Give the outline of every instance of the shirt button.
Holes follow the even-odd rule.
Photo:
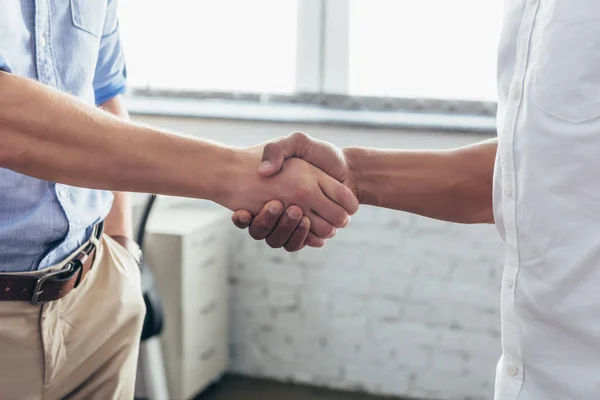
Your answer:
[[[511,364],[507,366],[507,371],[510,376],[516,376],[518,373],[518,368],[515,364]]]
[[[508,288],[511,289],[514,287],[514,279],[512,277],[508,277],[506,283]]]
[[[41,37],[39,43],[42,48],[44,48],[45,47],[47,43],[45,38],[43,37]]]
[[[512,186],[509,182],[507,185],[506,183],[506,193],[508,197],[512,197],[513,191]]]

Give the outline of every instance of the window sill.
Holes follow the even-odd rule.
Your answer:
[[[471,133],[496,134],[496,121],[494,116],[472,115],[453,113],[403,111],[374,111],[334,109],[311,105],[287,104],[267,104],[256,102],[233,100],[198,99],[163,97],[125,96],[125,104],[132,115],[140,115],[247,121],[345,126],[387,129],[407,129]]]

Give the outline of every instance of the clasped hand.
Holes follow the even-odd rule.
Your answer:
[[[249,150],[255,163],[253,168],[254,176],[241,180],[234,201],[225,206],[236,211],[232,218],[234,224],[240,228],[250,227],[250,235],[257,240],[266,239],[267,244],[274,248],[284,247],[288,251],[297,251],[305,246],[320,247],[324,245],[326,239],[333,237],[339,228],[345,227],[349,222],[351,217],[358,209],[359,203],[353,186],[349,168],[342,151],[331,144],[313,139],[304,134],[296,133]]]

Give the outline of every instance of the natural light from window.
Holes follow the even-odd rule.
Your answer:
[[[306,0],[173,0],[166,2],[158,0],[125,0],[120,3],[121,30],[128,63],[130,86],[181,91],[205,91],[276,93],[294,93],[296,88],[298,41],[298,7],[304,7]],[[496,99],[496,56],[501,24],[503,0],[349,0],[349,12],[347,93],[353,95],[477,100],[492,101]],[[315,31],[320,28],[318,17],[315,21]]]
[[[496,59],[502,12],[503,0],[350,0],[349,83],[349,93],[362,95],[476,100],[496,100]]]
[[[292,93],[295,87],[297,0],[169,0],[126,0],[120,2],[120,26],[126,53],[130,86],[196,91],[212,91],[271,92]]]

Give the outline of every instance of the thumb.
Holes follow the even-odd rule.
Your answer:
[[[286,137],[280,138],[265,144],[263,150],[263,154],[261,159],[261,163],[258,168],[258,175],[265,177],[269,177],[280,171],[283,166],[285,159],[296,156],[301,157],[306,151],[308,135],[301,133],[294,133]]]
[[[236,210],[232,216],[232,221],[236,227],[241,229],[245,229],[249,227],[252,221],[252,214],[245,210]]]
[[[275,174],[280,171],[283,166],[287,153],[282,145],[279,141],[267,143],[264,147],[260,165],[259,164],[258,171],[259,175],[265,177],[269,177]],[[279,140],[285,140],[284,138]]]

